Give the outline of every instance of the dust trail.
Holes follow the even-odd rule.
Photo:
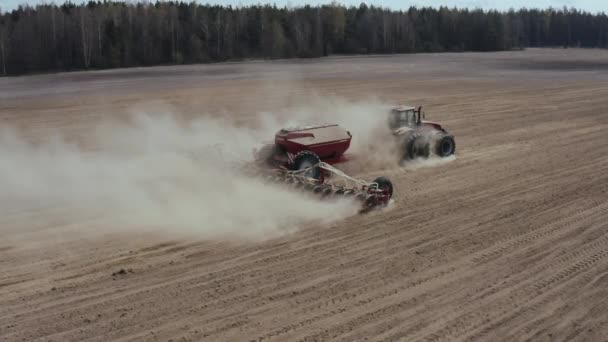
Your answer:
[[[266,132],[233,127],[220,120],[200,119],[182,123],[170,114],[150,114],[140,114],[128,123],[107,122],[97,127],[90,137],[96,149],[86,151],[58,136],[48,138],[44,144],[31,144],[9,127],[4,127],[0,139],[0,214],[16,224],[0,228],[5,237],[17,237],[33,229],[52,229],[82,236],[118,232],[142,233],[151,232],[200,237],[236,236],[250,238],[270,237],[298,227],[303,224],[330,222],[354,214],[357,208],[350,202],[320,202],[275,186],[236,174],[229,163],[251,160],[251,149]],[[102,220],[103,228],[87,229],[87,221]]]

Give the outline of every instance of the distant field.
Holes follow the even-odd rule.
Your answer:
[[[25,135],[19,143],[1,139],[0,252],[0,341],[362,341],[608,341],[608,50],[532,49],[518,52],[396,55],[128,69],[0,79],[0,125]],[[264,190],[277,206],[264,205],[264,195],[240,191],[219,175],[204,179],[180,160],[154,160],[154,150],[165,154],[199,140],[191,132],[208,132],[207,141],[217,140],[208,120],[226,120],[222,137],[258,126],[263,112],[280,121],[283,112],[297,118],[297,108],[363,132],[368,124],[359,119],[380,104],[423,105],[428,119],[440,122],[456,136],[457,156],[452,162],[401,168],[366,154],[364,163],[344,166],[353,174],[366,180],[386,174],[395,184],[395,204],[386,212],[342,217],[324,225],[316,220],[340,209],[272,196],[270,188]],[[126,121],[131,113],[169,113],[180,122],[204,120],[194,131],[152,122],[146,129],[112,131],[105,146],[98,146],[93,133],[110,120]],[[130,191],[139,170],[150,176],[175,177],[184,186],[153,194],[155,202]],[[60,133],[86,151],[108,148],[95,165],[86,162],[85,152],[32,146]],[[103,160],[118,161],[121,150],[153,157],[141,164],[111,168]],[[219,222],[212,212],[227,208],[215,194],[211,203],[208,194],[223,188],[233,192],[235,204]],[[268,238],[258,242],[218,238],[217,229],[243,235],[255,227]],[[379,135],[370,146],[357,146],[353,154],[381,150],[393,141]],[[286,235],[278,233],[291,226],[283,220],[291,214],[305,220]],[[113,219],[114,210],[124,209],[124,226]],[[378,111],[370,120],[385,124],[385,113]],[[166,208],[168,214],[155,215],[146,208]],[[265,230],[265,218],[275,218],[273,230]],[[251,150],[247,140],[235,142],[246,151]]]

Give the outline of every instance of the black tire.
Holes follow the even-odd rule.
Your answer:
[[[389,195],[389,199],[392,198],[393,192],[393,186],[391,181],[386,177],[379,177],[375,179],[374,178],[373,183],[378,183],[378,188],[382,190],[387,190]]]
[[[413,160],[418,157],[428,158],[430,155],[430,145],[428,141],[419,133],[414,133],[409,136],[406,140],[405,145],[405,159]]]
[[[321,169],[317,166],[321,161],[318,155],[310,151],[300,151],[295,157],[291,169],[295,171],[304,169],[311,168],[310,170],[301,174],[301,175],[306,177],[311,178],[318,180],[321,178]]]
[[[454,154],[456,146],[455,141],[453,136],[451,135],[442,134],[437,141],[436,146],[436,154],[443,158],[448,157]]]

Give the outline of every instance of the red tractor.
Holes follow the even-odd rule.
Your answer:
[[[425,115],[422,111],[422,107],[415,108],[408,106],[397,106],[390,111],[389,116],[389,127],[396,138],[401,149],[402,155],[404,160],[419,158],[417,157],[428,158],[432,152],[442,158],[448,157],[454,154],[456,146],[454,136],[446,131],[439,123],[423,120]]]
[[[336,169],[332,165],[347,161],[348,157],[344,154],[350,146],[352,136],[350,132],[336,124],[322,124],[280,129],[275,135],[274,143],[267,144],[258,150],[254,152],[256,163],[261,169],[270,170],[274,177],[278,180],[292,183],[296,186],[301,186],[323,196],[351,196],[363,202],[366,209],[386,205],[393,196],[393,185],[387,177],[379,177],[370,182],[355,179]],[[345,181],[341,185],[336,182],[326,182],[326,178],[337,177]]]

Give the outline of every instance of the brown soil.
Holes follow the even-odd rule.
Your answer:
[[[176,238],[171,232],[151,234],[128,232],[93,236],[60,234],[67,208],[52,206],[7,213],[0,218],[0,293],[0,340],[5,341],[361,341],[467,341],[608,341],[608,72],[605,65],[608,51],[559,49],[500,53],[385,56],[152,68],[0,79],[0,117],[2,123],[18,126],[34,140],[58,130],[85,143],[88,129],[107,116],[120,117],[130,107],[149,100],[172,104],[184,118],[195,117],[201,112],[229,115],[235,122],[247,124],[250,113],[289,106],[310,91],[350,99],[374,96],[389,104],[401,102],[425,107],[428,118],[443,123],[457,138],[457,160],[422,168],[370,167],[357,176],[371,178],[381,174],[389,176],[395,184],[395,205],[386,212],[350,217],[326,226],[309,225],[291,234],[259,242]],[[104,218],[87,218],[70,223],[85,232],[103,228]]]

